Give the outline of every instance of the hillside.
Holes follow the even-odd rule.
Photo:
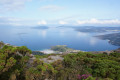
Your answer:
[[[119,49],[111,52],[109,54],[106,52],[94,54],[90,52],[83,52],[81,51],[77,53],[61,54],[57,54],[39,55],[31,55],[31,50],[24,46],[18,47],[16,47],[8,45],[5,45],[1,47],[0,52],[0,80],[120,80],[120,54]]]

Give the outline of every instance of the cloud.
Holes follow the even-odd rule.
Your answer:
[[[76,23],[76,20],[68,20],[70,21],[66,20],[61,20],[63,19],[59,20],[49,20],[45,21],[47,20],[42,20],[28,19],[21,18],[7,17],[1,17],[0,15],[0,25],[4,25],[17,26],[31,26],[46,25],[59,25],[57,24],[62,25],[76,25],[74,26],[78,25],[76,26],[80,25],[84,25],[84,24],[89,26],[90,25],[94,25],[98,24],[100,26],[109,26],[107,25],[114,26],[119,26],[120,24],[120,20],[116,19],[108,20],[100,20],[96,19],[84,20],[78,20]]]
[[[65,25],[63,24],[69,24],[67,22],[63,21],[59,21],[59,24]]]
[[[81,24],[79,25],[84,24],[120,24],[120,20],[116,19],[110,20],[100,20],[93,18],[94,19],[86,20],[79,20],[78,19],[77,24]]]
[[[43,6],[39,8],[40,10],[45,11],[51,11],[51,12],[55,11],[59,11],[63,9],[64,8],[56,5],[46,5],[48,6]]]
[[[0,13],[3,13],[9,11],[14,11],[19,10],[24,8],[25,4],[25,2],[33,1],[31,0],[0,0]]]
[[[0,17],[0,24],[5,25],[20,25],[19,22],[20,21],[22,20],[14,18],[8,17]]]
[[[20,18],[6,17],[0,17],[0,25],[4,25],[15,26],[30,26],[37,25],[35,20],[26,19]]]
[[[38,25],[46,25],[48,23],[44,20],[40,21],[39,20]]]

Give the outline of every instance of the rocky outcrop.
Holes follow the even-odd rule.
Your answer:
[[[56,56],[52,55],[47,58],[45,58],[39,59],[42,61],[46,63],[52,63],[58,60],[63,60],[64,58],[60,56],[62,55],[54,55]]]
[[[115,50],[112,51],[115,52],[120,53],[120,48],[119,48]]]

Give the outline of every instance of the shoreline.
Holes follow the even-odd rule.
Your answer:
[[[120,48],[118,48],[114,50],[98,51],[87,51],[77,50],[73,49],[67,47],[68,49],[72,49],[71,50],[64,51],[64,52],[52,50],[53,49],[50,49],[38,50],[32,51],[33,56],[34,55],[40,55],[53,54],[67,54],[72,53],[85,52],[90,52],[95,54],[104,53],[108,53],[108,54],[115,51],[120,52]],[[8,43],[3,43],[5,42],[0,41],[0,45],[1,43],[0,48],[4,46],[5,45],[10,46],[17,47],[19,46],[12,45]],[[65,46],[66,47],[66,45],[55,45],[58,46]]]

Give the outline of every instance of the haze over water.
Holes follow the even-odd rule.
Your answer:
[[[53,27],[46,29],[37,29],[30,27],[29,28],[27,27],[22,28],[18,27],[10,27],[8,28],[0,27],[0,41],[4,41],[6,43],[10,43],[11,45],[22,46],[26,46],[32,50],[41,50],[48,49],[52,46],[59,45],[66,45],[70,48],[71,48],[84,51],[98,51],[113,50],[118,48],[118,46],[116,46],[109,44],[107,40],[101,40],[95,37],[92,36],[100,35],[102,33],[85,33],[76,31],[74,28],[58,27]]]

